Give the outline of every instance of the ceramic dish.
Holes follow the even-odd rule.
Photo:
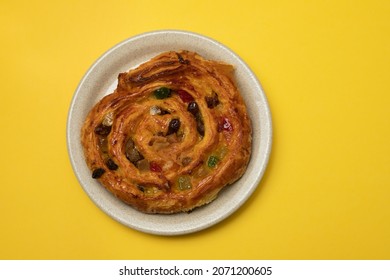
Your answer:
[[[146,33],[133,37],[118,44],[102,55],[91,67],[82,79],[75,93],[70,106],[67,125],[67,142],[70,159],[75,173],[82,187],[94,203],[107,214],[124,225],[143,232],[161,235],[176,235],[185,234],[201,230],[216,224],[226,218],[238,209],[249,197],[257,187],[264,173],[270,154],[272,139],[272,128],[270,112],[266,97],[259,82],[251,70],[241,58],[222,44],[210,38],[195,33],[180,31],[166,30]],[[118,74],[129,70],[148,60],[158,54],[170,50],[188,50],[197,52],[207,59],[219,60],[232,64],[235,68],[235,76],[237,85],[245,101],[252,123],[253,139],[252,154],[247,170],[241,179],[232,185],[223,189],[218,198],[208,205],[201,207],[190,213],[184,213],[168,215],[154,215],[141,213],[120,201],[102,187],[99,182],[91,178],[90,171],[86,165],[80,140],[80,130],[88,112],[102,97],[112,92],[116,87]]]

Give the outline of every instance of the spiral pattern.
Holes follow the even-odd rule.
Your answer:
[[[145,213],[168,213],[185,212],[212,201],[222,188],[232,183],[242,176],[249,161],[251,150],[251,126],[244,102],[233,80],[233,67],[225,63],[207,60],[196,53],[185,51],[175,52],[171,51],[159,55],[129,72],[119,74],[117,89],[111,94],[106,96],[91,109],[83,125],[81,139],[87,164],[91,171],[92,177],[100,181],[104,187],[126,203]]]

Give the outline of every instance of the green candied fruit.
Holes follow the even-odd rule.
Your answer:
[[[219,161],[219,158],[215,156],[214,157],[213,155],[209,157],[208,162],[208,167],[211,168],[215,168]]]
[[[190,177],[188,176],[180,176],[178,179],[178,186],[179,190],[183,190],[181,191],[187,190],[192,188],[191,181]]]
[[[167,98],[171,96],[171,89],[170,89],[166,87],[162,87],[157,89],[154,91],[154,96],[158,99],[163,99]]]

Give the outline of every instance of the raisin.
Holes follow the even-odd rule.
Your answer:
[[[126,156],[127,159],[134,164],[136,164],[136,163],[144,158],[140,152],[136,149],[134,142],[132,139],[129,139],[126,144],[125,152]]]
[[[175,133],[179,130],[181,124],[179,119],[172,119],[169,124],[168,127],[168,131],[166,135],[169,135]]]
[[[136,164],[136,163],[144,158],[137,149],[134,148],[128,151],[126,151],[126,156],[128,160],[134,164]]]
[[[102,136],[106,136],[110,133],[111,129],[111,126],[105,126],[102,122],[101,124],[96,127],[95,126],[94,132],[99,135]]]
[[[171,113],[167,110],[163,109],[161,109],[161,111],[160,115],[164,115],[169,114]]]
[[[206,96],[205,99],[206,102],[208,107],[209,108],[211,109],[215,107],[220,103],[218,97],[218,96],[214,91],[212,96]]]
[[[196,115],[199,111],[199,107],[197,103],[193,101],[189,103],[187,109],[189,112],[195,116],[196,116]]]
[[[198,104],[195,102],[193,101],[188,104],[187,110],[195,117],[197,126],[197,130],[199,134],[203,137],[205,132],[204,122],[203,121],[201,113],[200,113]]]
[[[106,171],[102,168],[98,168],[94,170],[93,169],[92,177],[93,179],[97,179],[101,177],[105,172]]]
[[[109,158],[106,162],[107,167],[111,170],[116,170],[118,169],[118,165],[111,159]]]

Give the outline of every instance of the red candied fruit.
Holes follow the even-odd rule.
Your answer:
[[[225,131],[231,131],[229,132],[233,131],[233,127],[228,118],[224,117],[222,117],[220,121],[218,126],[218,130],[219,132],[224,130]]]
[[[150,170],[153,172],[161,172],[162,170],[162,169],[158,163],[154,162],[150,162]]]
[[[187,91],[179,89],[178,91],[177,89],[177,92],[179,96],[183,102],[188,103],[192,101],[194,101],[194,100],[193,96],[188,93]]]

